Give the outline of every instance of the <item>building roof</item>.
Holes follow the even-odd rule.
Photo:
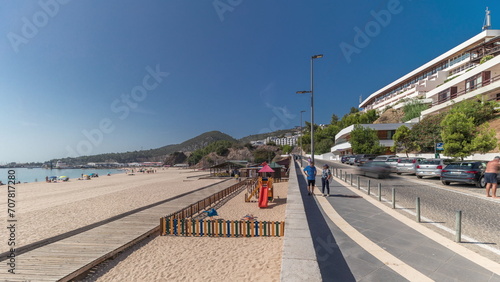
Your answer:
[[[209,168],[237,168],[237,167],[241,168],[246,167],[246,163],[247,165],[248,161],[243,161],[231,160],[220,164],[212,166],[212,167]]]
[[[500,30],[485,30],[480,33],[466,41],[448,51],[425,64],[407,74],[382,88],[372,94],[359,104],[359,108],[364,108],[371,104],[373,99],[382,93],[392,88],[417,75],[429,68],[442,62],[446,59],[457,53],[461,51],[463,52],[468,50],[476,44],[482,40],[488,37],[493,37],[500,36]]]

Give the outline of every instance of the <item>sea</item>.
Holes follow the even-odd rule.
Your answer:
[[[21,183],[44,182],[46,177],[57,176],[55,177],[65,176],[69,177],[70,180],[79,178],[83,174],[97,173],[100,176],[106,176],[108,173],[111,174],[125,173],[125,170],[117,169],[51,169],[35,168],[31,169],[25,168],[0,168],[0,180],[3,184],[7,184],[8,177],[9,175],[9,171],[15,171],[16,184],[19,180]]]

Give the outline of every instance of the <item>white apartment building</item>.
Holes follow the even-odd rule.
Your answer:
[[[297,145],[298,141],[298,136],[286,136],[284,137],[267,137],[265,140],[264,144],[269,144],[267,143],[273,142],[277,145],[288,145],[293,146]]]
[[[500,30],[485,30],[464,42],[402,77],[373,93],[358,105],[365,110],[375,109],[381,112],[388,107],[398,108],[405,104],[400,102],[407,98],[419,98],[423,102],[429,105],[429,109],[422,112],[422,117],[433,113],[437,113],[444,110],[457,102],[481,95],[483,100],[500,100],[500,56],[496,56],[500,53]],[[481,64],[481,60],[487,56],[492,58]]]

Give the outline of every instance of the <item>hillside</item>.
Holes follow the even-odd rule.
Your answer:
[[[373,122],[373,124],[377,124],[396,123],[401,123],[404,116],[404,114],[403,110],[399,109],[397,110],[393,109],[389,109],[380,115],[380,116],[377,120]]]
[[[147,161],[162,162],[167,158],[167,156],[175,152],[190,152],[204,147],[210,143],[221,140],[226,140],[232,142],[237,142],[237,140],[230,136],[219,131],[210,131],[185,141],[180,144],[168,145],[155,149],[135,151],[131,152],[115,153],[102,154],[89,156],[83,156],[75,158],[66,158],[61,160],[66,163],[72,165],[85,164],[91,162],[98,162],[115,161],[120,163],[141,162]],[[56,160],[52,160],[54,163]]]

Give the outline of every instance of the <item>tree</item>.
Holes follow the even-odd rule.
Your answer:
[[[377,134],[375,130],[358,125],[356,125],[351,133],[351,137],[349,141],[353,150],[357,154],[378,154],[382,153],[385,149],[380,143]]]
[[[475,148],[475,151],[484,154],[490,151],[495,149],[498,145],[496,137],[496,133],[495,130],[490,128],[489,123],[486,122],[476,128],[476,135],[472,142],[473,147]]]
[[[293,148],[292,146],[288,145],[283,145],[281,149],[283,153],[291,153]]]
[[[254,161],[255,163],[270,162],[275,156],[276,155],[274,151],[258,148],[260,149],[255,150],[254,153]]]
[[[441,134],[442,128],[441,123],[444,118],[446,114],[442,112],[441,114],[431,115],[425,117],[418,123],[413,126],[411,130],[411,138],[415,143],[418,147],[421,152],[434,152],[435,143],[442,141]]]
[[[336,114],[332,114],[331,120],[331,124],[334,125],[335,125],[339,122],[339,118]]]
[[[494,109],[500,105],[497,102],[493,101],[482,102],[479,98],[474,98],[476,99],[471,99],[463,101],[454,105],[454,106],[449,112],[450,114],[457,113],[464,113],[468,117],[472,117],[475,125],[478,126],[486,122],[494,117],[497,111]]]
[[[477,99],[468,101],[464,101],[456,105],[446,116],[441,123],[442,129],[441,135],[444,142],[444,153],[451,156],[463,158],[475,153],[486,153],[496,148],[498,144],[495,135],[495,131],[489,127],[489,123],[484,121],[492,118],[496,112],[494,108],[496,103],[492,103],[488,102],[484,103]]]
[[[397,153],[398,151],[406,154],[406,157],[408,157],[408,152],[419,150],[418,146],[414,141],[411,134],[411,130],[407,127],[403,125],[398,128],[392,139],[394,140],[394,144],[391,149],[393,152]]]
[[[331,152],[331,148],[333,147],[334,143],[334,141],[330,139],[324,139],[315,144],[315,154],[322,154],[326,153]]]
[[[442,136],[444,143],[444,154],[449,156],[463,158],[472,154],[474,150],[474,146],[472,143],[474,136],[475,126],[472,117],[468,117],[463,113],[457,112],[459,113],[449,113],[441,123],[442,128]]]
[[[402,121],[405,122],[415,118],[420,117],[422,111],[428,109],[428,105],[423,104],[422,102],[417,99],[413,99],[406,103],[405,104],[403,108],[404,114]]]

